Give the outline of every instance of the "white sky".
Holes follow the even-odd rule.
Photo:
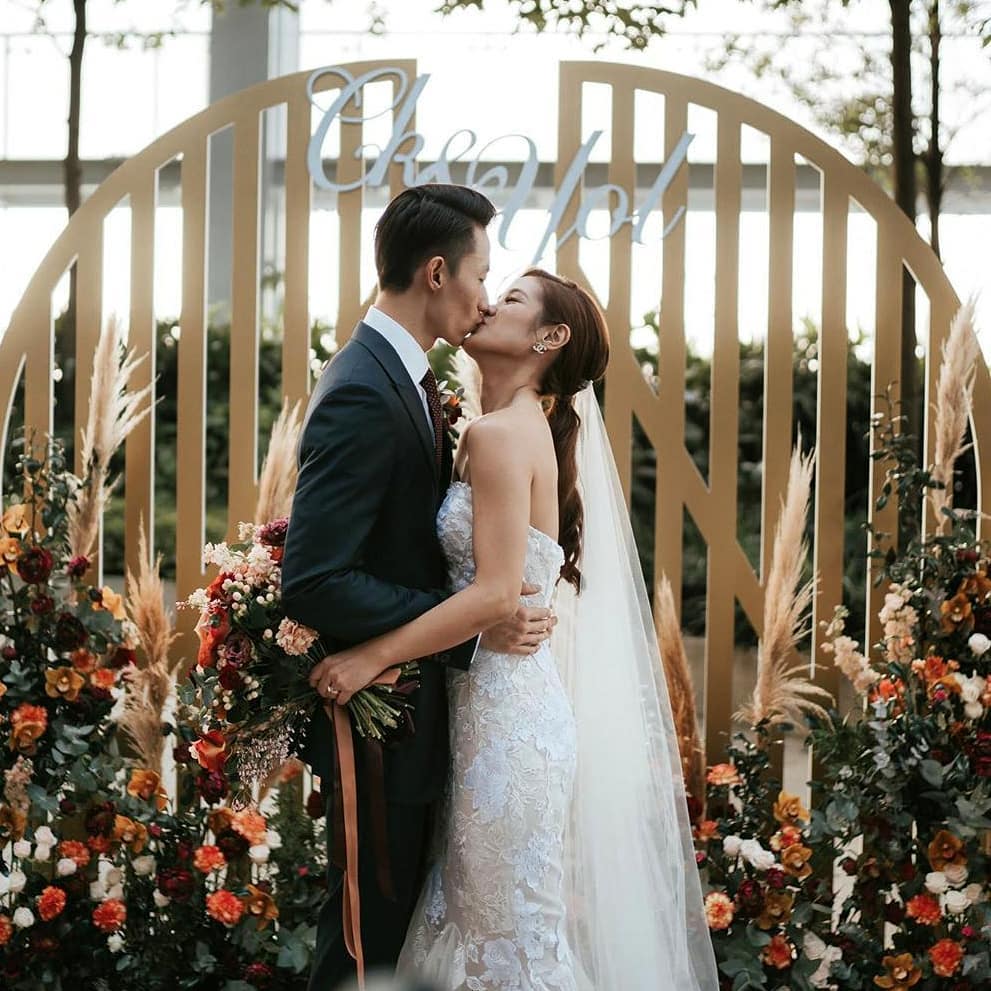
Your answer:
[[[418,127],[426,135],[428,156],[455,128],[472,127],[483,141],[512,131],[532,136],[545,160],[555,157],[558,61],[585,58],[625,61],[701,76],[738,90],[810,125],[808,112],[794,103],[782,83],[735,66],[716,74],[706,70],[707,55],[719,50],[723,31],[769,32],[761,43],[781,47],[781,59],[797,62],[827,44],[831,61],[850,65],[850,45],[865,41],[883,51],[888,5],[884,0],[866,0],[847,11],[844,30],[864,32],[853,38],[837,33],[826,39],[807,27],[794,45],[787,39],[792,27],[784,13],[761,14],[751,2],[700,0],[700,10],[669,23],[670,36],[654,41],[645,54],[631,54],[618,42],[593,55],[590,42],[563,35],[514,32],[515,19],[506,0],[488,0],[484,12],[465,11],[446,19],[432,13],[440,0],[377,0],[388,30],[381,38],[369,35],[369,0],[302,0],[301,68],[372,58],[413,57],[432,78],[419,108]],[[191,0],[175,18],[175,0],[144,0],[116,5],[110,0],[89,0],[90,26],[94,32],[153,31],[177,25],[192,33],[168,40],[161,51],[145,52],[137,44],[122,52],[99,41],[90,42],[85,68],[82,155],[94,158],[132,154],[206,104],[209,12]],[[64,155],[68,37],[31,37],[33,0],[0,0],[0,158],[58,158]],[[947,154],[950,161],[991,164],[991,118],[980,101],[962,93],[962,84],[991,93],[991,59],[975,38],[951,37],[944,42],[946,119],[961,128]],[[63,210],[0,210],[0,327],[4,326],[31,273],[64,223]],[[968,213],[943,217],[945,269],[962,297],[987,284],[986,246],[991,238],[991,215]],[[766,316],[766,255],[747,246],[766,244],[766,225],[762,214],[743,214],[741,233],[741,286],[760,290],[741,293],[741,336],[759,336]],[[687,299],[711,299],[712,230],[706,214],[690,214]],[[870,326],[873,304],[865,257],[852,255],[850,269],[850,326]],[[538,229],[539,216],[519,220],[517,251],[497,252],[493,287],[529,260],[524,227]],[[812,265],[796,267],[795,314],[816,317],[821,289]],[[110,249],[107,293],[115,309],[126,306],[126,243]],[[656,269],[645,254],[634,290],[634,314],[656,305]],[[796,221],[796,255],[806,261],[817,254],[819,233],[813,216]],[[157,291],[160,313],[177,312],[178,272],[162,270]],[[314,315],[332,316],[337,290],[326,278],[312,278]],[[59,33],[71,30],[71,0],[50,0],[45,5],[50,29]],[[703,350],[711,333],[711,309],[687,312],[689,334]],[[701,126],[690,158],[711,161],[712,140]],[[593,101],[585,117],[584,132],[609,125]],[[162,216],[160,236],[166,245],[178,233],[178,216]],[[585,244],[582,257],[593,271],[606,242]],[[323,212],[314,220],[314,234],[331,233],[335,218]],[[866,220],[852,218],[851,244],[861,241]],[[758,159],[761,143],[744,141],[744,159]],[[983,302],[983,323],[991,327],[991,302]],[[608,156],[608,141],[602,141],[593,161]],[[648,157],[643,129],[639,130],[640,157]]]

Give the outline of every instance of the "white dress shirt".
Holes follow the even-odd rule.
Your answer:
[[[382,311],[372,305],[365,315],[364,322],[375,330],[388,341],[399,357],[413,384],[419,393],[431,436],[434,432],[433,420],[429,410],[426,392],[420,382],[430,367],[425,353],[414,337],[400,324]]]

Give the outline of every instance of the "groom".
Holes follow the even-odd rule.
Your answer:
[[[286,615],[317,630],[330,652],[368,640],[412,620],[445,599],[446,571],[434,521],[450,480],[453,459],[435,379],[425,354],[439,338],[456,347],[490,312],[484,285],[490,261],[486,228],[495,213],[491,202],[471,189],[449,185],[427,185],[404,190],[387,206],[375,229],[375,255],[379,296],[347,343],[327,366],[311,396],[299,448],[299,471],[283,560],[283,598]],[[415,731],[411,738],[384,752],[385,838],[394,899],[383,893],[371,822],[377,797],[368,782],[376,759],[356,740],[359,801],[361,932],[368,966],[395,966],[424,876],[431,807],[442,795],[449,759],[444,667],[467,668],[478,645],[478,637],[421,663],[419,690],[413,695]],[[354,971],[342,935],[342,872],[330,865],[328,895],[319,915],[316,952],[309,985],[310,991],[326,991]],[[549,610],[521,608],[513,620],[483,634],[487,649],[522,654],[548,636]],[[329,794],[335,771],[332,726],[321,708],[308,729],[305,755]],[[333,820],[328,813],[328,847],[334,849]]]

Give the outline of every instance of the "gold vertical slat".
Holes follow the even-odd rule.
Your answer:
[[[610,240],[610,269],[609,292],[606,316],[614,335],[623,334],[625,347],[611,349],[609,369],[614,387],[606,392],[605,422],[613,444],[613,451],[621,484],[629,505],[632,479],[632,400],[640,372],[631,354],[629,343],[632,265],[632,226],[624,225]],[[610,183],[627,193],[628,207],[632,208],[637,183],[633,151],[634,119],[634,91],[632,87],[617,83],[612,86],[612,115],[611,152],[608,173]],[[646,421],[651,410],[643,410],[640,417],[642,423]]]
[[[663,420],[663,429],[658,431],[657,452],[657,482],[655,518],[655,583],[663,573],[670,579],[676,608],[681,616],[683,573],[683,508],[685,497],[679,464],[684,453],[685,429],[685,408],[684,397],[687,355],[684,312],[685,256],[689,168],[686,162],[678,171],[664,193],[662,200],[662,220],[664,230],[673,222],[679,211],[685,211],[682,218],[663,241],[662,290],[659,313],[658,372],[659,415]],[[687,103],[668,96],[665,100],[665,156],[670,158],[687,128]]]
[[[260,116],[253,106],[236,121],[234,129],[232,290],[230,353],[228,536],[233,537],[240,521],[253,522],[257,493],[259,348],[258,310],[259,224],[260,202],[259,174],[260,140]]]
[[[283,396],[293,403],[307,398],[311,380],[309,365],[310,325],[308,294],[309,276],[310,220],[312,183],[306,163],[306,151],[310,136],[310,105],[301,91],[288,105],[288,141],[285,170],[286,204],[286,262],[284,316],[282,351],[282,378]]]
[[[726,110],[719,114],[715,176],[716,241],[715,254],[715,333],[711,379],[709,487],[719,525],[719,537],[708,541],[705,717],[707,754],[711,761],[726,742],[721,737],[730,723],[732,707],[731,689],[734,640],[735,573],[732,565],[732,549],[737,543],[737,489],[739,390],[738,285],[739,238],[742,168],[740,158],[740,120]]]
[[[792,259],[795,198],[795,168],[794,155],[784,141],[772,138],[768,182],[769,255],[768,264],[768,320],[764,362],[763,460],[760,573],[762,581],[766,581],[771,559],[775,529],[786,488],[792,441],[793,370]]]
[[[893,234],[887,224],[878,224],[876,283],[876,323],[871,385],[872,399],[872,414],[888,414],[888,408],[882,396],[889,389],[896,416],[900,397],[899,379],[901,363],[902,286],[904,265]],[[897,495],[894,491],[885,508],[877,511],[875,504],[884,483],[886,466],[872,459],[870,463],[868,519],[876,529],[890,536],[879,540],[869,538],[868,551],[883,551],[890,547],[897,547],[898,507]],[[873,644],[880,639],[881,627],[878,615],[885,589],[873,584],[880,568],[872,562],[868,570],[867,595],[868,644]],[[873,434],[870,445],[871,455],[877,449]]]
[[[146,356],[132,376],[131,387],[136,391],[151,385],[150,403],[155,404],[155,358],[156,332],[154,305],[154,246],[157,197],[157,170],[150,170],[131,193],[131,290],[128,344],[138,356]],[[135,573],[139,565],[139,534],[143,525],[150,556],[154,559],[154,477],[155,423],[153,411],[129,436],[126,442],[125,492],[125,550],[127,567]]]
[[[823,225],[821,326],[819,346],[818,400],[820,414],[817,420],[815,492],[815,529],[813,573],[818,577],[813,609],[814,642],[819,643],[819,620],[830,620],[837,605],[842,603],[844,556],[847,362],[849,342],[846,321],[848,223],[849,201],[846,189],[828,174],[822,177],[822,221]],[[836,669],[818,648],[814,660],[815,682],[836,696],[838,681]],[[830,411],[828,417],[821,414],[826,408]]]
[[[568,164],[577,153],[581,143],[581,123],[583,104],[582,75],[573,64],[561,63],[559,73],[558,155],[554,171],[555,188],[561,188],[565,180]],[[579,269],[578,239],[573,236],[563,244],[556,244],[556,259],[557,271],[577,277]],[[579,183],[561,217],[557,232],[559,236],[574,225],[581,198],[582,184]]]
[[[25,425],[39,440],[52,433],[53,427],[53,406],[54,400],[52,371],[54,363],[54,326],[50,293],[37,297],[30,302],[30,311],[26,316],[30,325],[39,329],[30,340],[24,368],[25,408]],[[9,393],[0,394],[13,396],[18,378],[16,374],[11,376]],[[11,362],[11,369],[13,373],[15,363]]]
[[[80,477],[84,477],[85,469],[82,459],[82,432],[86,426],[89,410],[95,354],[101,332],[103,285],[103,221],[91,227],[90,243],[76,261],[76,355],[75,378],[75,472]],[[91,564],[95,582],[102,585],[103,577],[102,535],[103,526],[101,514],[96,545],[91,556]]]
[[[338,346],[342,346],[350,337],[356,324],[361,317],[360,254],[357,249],[348,250],[348,246],[361,244],[361,227],[364,190],[360,188],[337,194],[340,251],[338,263],[339,283],[339,301],[336,336]],[[339,184],[357,181],[365,163],[354,155],[363,143],[362,125],[358,123],[344,123],[342,118],[360,116],[353,98],[342,111],[340,129],[340,153],[337,164]]]
[[[201,561],[205,532],[205,468],[206,380],[206,286],[208,171],[208,140],[203,138],[184,152],[181,168],[181,205],[183,213],[182,294],[178,356],[177,428],[176,559],[177,599],[183,599],[199,585],[203,574]],[[178,613],[178,622],[188,633],[195,619],[187,609]]]

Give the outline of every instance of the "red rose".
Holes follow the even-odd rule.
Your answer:
[[[216,844],[224,854],[228,861],[234,861],[248,853],[249,847],[248,840],[232,829],[224,832],[217,837]]]
[[[259,989],[269,988],[274,977],[274,973],[271,967],[264,963],[260,962],[256,962],[251,964],[245,969],[243,977],[244,981]]]
[[[228,794],[228,785],[226,779],[221,771],[212,771],[202,770],[195,780],[196,789],[203,799],[209,804],[214,804],[222,800]]]
[[[258,541],[262,544],[272,547],[284,547],[288,529],[288,518],[284,517],[272,521],[259,528],[257,535]]]
[[[36,615],[44,615],[53,611],[55,605],[54,601],[50,596],[42,594],[33,599],[31,603],[31,611]]]
[[[736,911],[745,918],[754,919],[764,911],[764,893],[757,881],[747,878],[736,890]]]
[[[47,550],[41,547],[34,546],[24,551],[17,559],[17,572],[24,582],[31,584],[41,584],[46,581],[51,573],[54,562],[52,554]]]
[[[232,665],[228,664],[223,667],[220,671],[219,678],[219,682],[224,689],[231,691],[238,689],[242,683],[242,679],[236,668]]]
[[[72,578],[78,579],[83,577],[88,569],[90,564],[89,559],[85,556],[80,555],[72,558],[67,565],[67,574]]]
[[[159,890],[168,897],[180,903],[188,902],[196,887],[196,881],[191,872],[183,868],[173,867],[163,869],[158,873],[157,884]]]
[[[323,794],[317,790],[313,790],[307,797],[305,805],[306,811],[310,818],[315,820],[323,817],[326,813],[326,803]]]
[[[78,618],[68,612],[64,612],[59,615],[56,624],[55,639],[58,648],[65,651],[72,651],[84,647],[89,637],[88,631]]]

